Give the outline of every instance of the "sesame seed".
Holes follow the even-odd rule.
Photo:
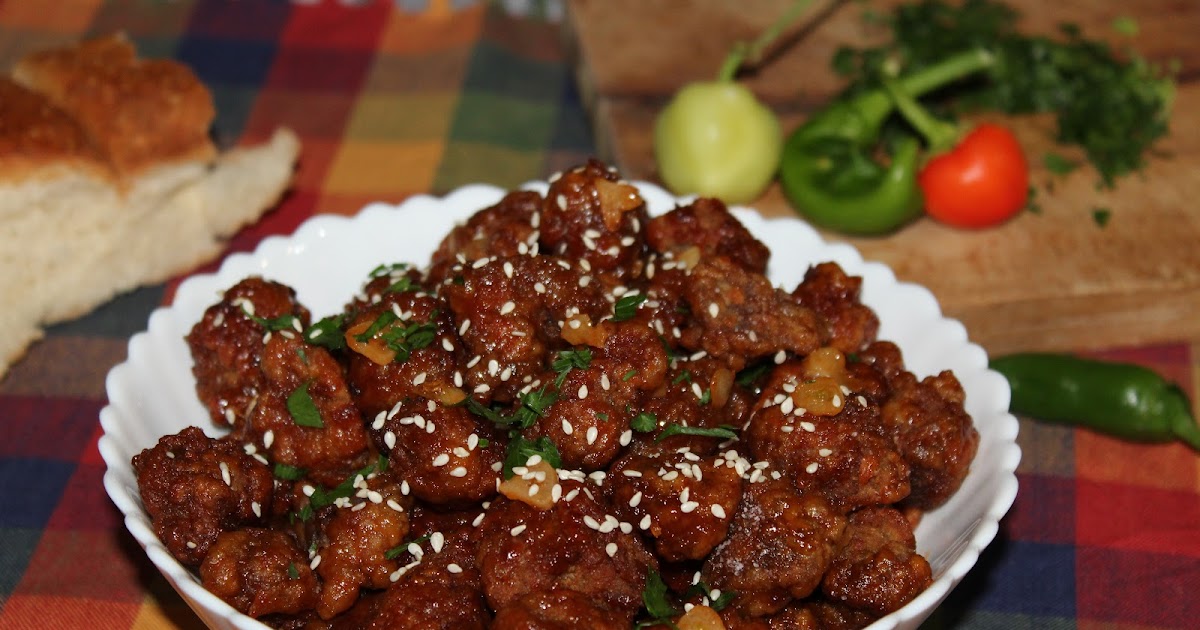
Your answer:
[[[255,516],[261,518],[262,514],[261,510],[261,506],[257,501],[252,501],[251,506],[253,512]]]
[[[227,486],[231,486],[231,478],[228,466],[225,462],[219,462],[219,466],[221,473],[222,479]]]
[[[454,477],[460,478],[465,477],[467,473],[467,468],[460,466],[453,469],[449,474]]]
[[[443,466],[449,462],[449,455],[443,452],[433,459],[432,466],[439,467]]]
[[[609,557],[614,557],[618,550],[617,543],[611,542],[606,545],[605,550]]]
[[[385,444],[388,448],[390,450],[395,448],[397,438],[396,437],[395,433],[391,431],[387,431],[383,436]]]
[[[185,545],[190,549],[196,549],[198,546],[195,542],[189,541]]]
[[[810,433],[815,432],[815,425],[811,422],[803,421],[798,424],[803,430]]]
[[[562,429],[565,435],[569,435],[573,434],[573,425],[565,417],[562,421]]]
[[[377,504],[381,504],[384,500],[382,495],[376,491],[372,490],[367,493],[367,497],[372,503]]]
[[[473,527],[478,527],[482,522],[486,514],[482,512],[473,519],[472,524]]]
[[[641,472],[637,470],[633,469],[626,469],[622,471],[622,475],[629,477],[639,478],[643,476]]]
[[[723,506],[715,503],[710,505],[710,512],[716,517],[720,519],[725,519],[727,515],[725,510]]]
[[[791,413],[794,409],[794,400],[790,397],[785,397],[783,401],[780,405],[780,412],[784,414]]]
[[[534,483],[529,485],[527,493],[530,497],[536,496],[540,490],[540,486],[536,483]]]
[[[783,350],[779,350],[774,356],[774,363],[778,365],[783,363],[786,359],[786,352]]]
[[[403,507],[397,502],[393,499],[389,499],[384,503],[390,508],[395,511],[400,513],[404,512]]]
[[[651,524],[651,518],[649,514],[646,514],[639,523],[639,529],[645,530],[649,528]]]
[[[811,474],[816,472],[819,467],[817,463],[813,462],[808,465],[805,469],[806,472]]]
[[[643,494],[640,490],[633,495],[629,501],[629,507],[637,507],[643,497]]]
[[[446,351],[453,352],[456,348],[448,337],[442,337],[442,346]]]
[[[410,488],[409,484],[407,480],[403,480],[400,487],[402,495],[407,496],[410,492]]]
[[[715,318],[719,315],[720,309],[718,305],[714,302],[710,302],[708,308],[708,312],[711,317]]]
[[[527,528],[526,524],[522,523],[510,529],[510,535],[515,537],[519,535],[524,532]]]
[[[412,379],[412,383],[414,386],[418,386],[424,383],[427,377],[427,372],[421,372]]]
[[[823,457],[826,457],[832,454],[833,450],[826,448],[823,448],[819,449],[818,454]]]
[[[475,433],[473,433],[468,436],[467,441],[467,446],[468,450],[474,450],[478,445],[480,437]]]
[[[556,196],[555,200],[556,204],[560,210],[565,211],[567,210],[567,201],[564,195],[560,195],[562,194]]]
[[[578,393],[578,399],[586,399],[588,395],[589,391],[586,384],[579,386]]]
[[[430,539],[431,547],[435,553],[440,553],[443,547],[445,540],[444,534],[440,532],[434,532]]]
[[[583,520],[586,526],[588,526],[590,529],[597,530],[599,529],[599,522],[593,517],[589,515],[584,515]]]
[[[586,436],[586,440],[589,445],[594,444],[598,436],[598,429],[594,426],[592,426],[587,429]]]
[[[322,556],[318,554],[311,561],[309,566],[310,570],[314,570],[318,567],[322,560]]]
[[[387,410],[379,412],[372,423],[372,428],[377,431],[382,429],[387,419]],[[264,442],[265,440],[265,434],[264,436]]]
[[[619,444],[624,447],[628,445],[631,441],[633,433],[631,429],[626,429],[620,436],[619,440]]]
[[[447,566],[447,571],[453,574],[458,574],[463,572],[462,568],[458,564],[452,563]]]

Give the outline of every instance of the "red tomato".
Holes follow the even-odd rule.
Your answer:
[[[1027,161],[1017,140],[1009,130],[998,125],[985,123],[974,128],[954,149],[930,159],[917,178],[924,195],[926,213],[938,221],[960,228],[985,228],[1003,223],[1023,209],[1028,201],[1029,171]]]

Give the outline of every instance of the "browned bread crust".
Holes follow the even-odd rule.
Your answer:
[[[48,167],[85,169],[98,177],[109,177],[109,169],[81,126],[67,114],[53,105],[43,96],[31,91],[7,78],[0,77],[0,182],[15,182],[39,176],[49,176]]]
[[[133,176],[151,166],[167,162],[211,159],[217,153],[208,133],[216,113],[210,93],[187,66],[171,60],[141,60],[127,37],[119,34],[83,42],[75,46],[33,53],[20,60],[13,69],[13,78],[19,83],[45,96],[49,101],[75,119],[120,177]]]

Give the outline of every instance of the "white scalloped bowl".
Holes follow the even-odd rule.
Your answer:
[[[166,435],[196,424],[217,435],[195,393],[191,357],[183,338],[208,306],[219,300],[221,292],[252,273],[291,285],[316,317],[339,312],[370,271],[380,263],[404,261],[425,265],[437,244],[455,223],[498,201],[506,191],[492,186],[471,185],[443,197],[417,196],[399,205],[370,204],[354,217],[320,216],[307,220],[292,236],[266,238],[253,253],[230,255],[215,274],[197,275],[181,283],[171,306],[158,309],[149,318],[148,329],[130,339],[127,360],[110,371],[106,382],[109,404],[99,413],[103,432],[98,446],[107,466],[103,485],[124,516],[127,527],[165,577],[211,629],[262,629],[266,626],[238,612],[202,587],[197,577],[173,559],[155,535],[140,499],[130,458]],[[749,209],[735,207],[734,212],[772,251],[769,275],[776,284],[791,290],[811,264],[835,260],[850,274],[863,277],[862,298],[880,317],[879,337],[898,343],[909,369],[921,377],[951,368],[967,392],[966,406],[981,436],[978,454],[961,490],[944,506],[928,514],[916,530],[919,551],[931,561],[935,580],[931,587],[906,606],[871,625],[872,630],[915,629],[962,579],[998,531],[998,521],[1012,505],[1017,489],[1015,470],[1021,454],[1015,442],[1019,424],[1008,412],[1010,391],[1003,377],[988,369],[986,352],[970,342],[961,323],[943,317],[934,296],[923,287],[899,282],[885,265],[864,261],[854,247],[827,243],[808,225],[796,219],[765,219]],[[653,216],[686,202],[651,184],[637,184]],[[525,186],[544,193],[548,186],[541,182]]]

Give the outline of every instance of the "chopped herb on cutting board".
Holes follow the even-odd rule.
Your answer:
[[[833,69],[850,80],[849,93],[878,88],[886,64],[900,63],[907,71],[916,71],[966,49],[983,48],[997,55],[997,63],[976,80],[960,82],[941,90],[929,105],[940,113],[950,115],[987,111],[1015,114],[1053,113],[1056,118],[1058,143],[1080,147],[1106,187],[1113,187],[1119,178],[1142,168],[1156,141],[1166,135],[1174,87],[1171,70],[1148,63],[1133,51],[1117,51],[1105,43],[1085,38],[1076,25],[1062,24],[1057,37],[1024,34],[1016,28],[1020,16],[1013,7],[995,0],[967,0],[957,5],[941,0],[923,0],[898,6],[890,14],[869,13],[871,22],[890,26],[893,40],[881,46],[859,48],[843,47],[834,55]],[[1137,33],[1136,24],[1126,19],[1113,26],[1124,34]],[[1052,171],[1058,173],[1066,163],[1057,163]]]

